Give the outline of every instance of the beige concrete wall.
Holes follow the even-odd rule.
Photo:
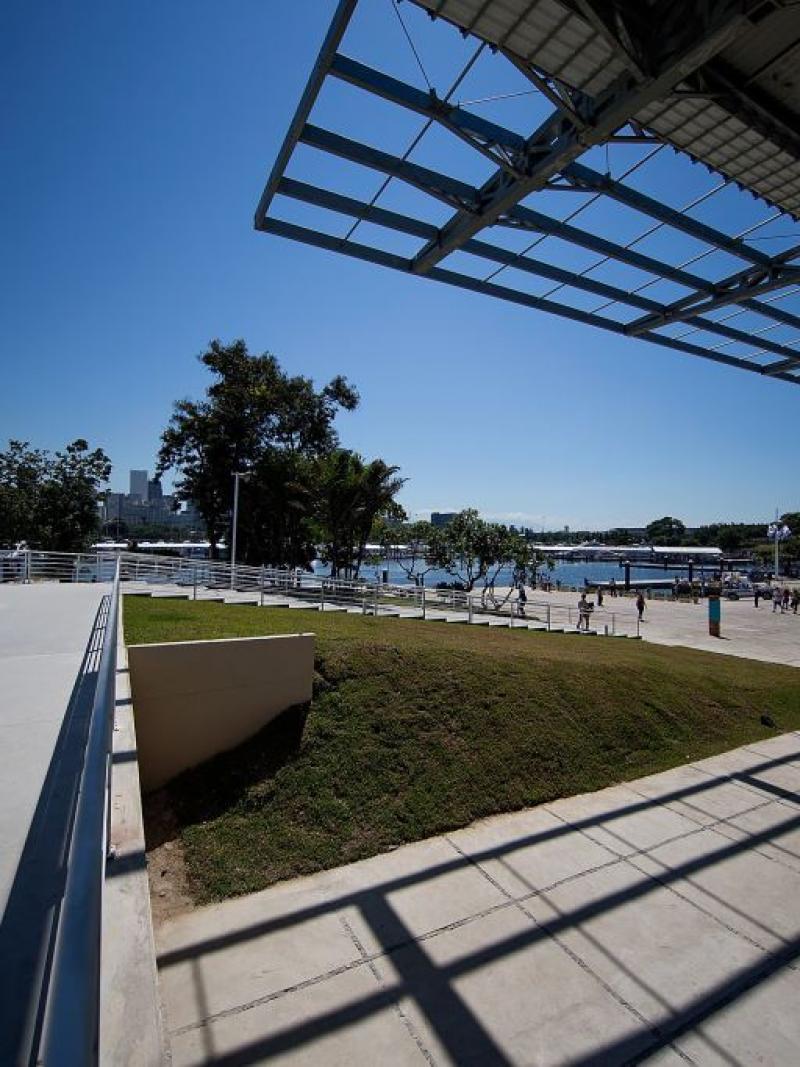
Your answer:
[[[129,646],[128,652],[142,787],[146,792],[160,787],[177,774],[245,741],[285,709],[311,701],[315,642],[312,633],[225,640],[172,643]]]

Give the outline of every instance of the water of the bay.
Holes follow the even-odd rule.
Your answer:
[[[566,586],[581,587],[587,582],[616,580],[620,585],[624,579],[624,569],[616,562],[574,562],[556,561],[552,569],[543,568],[539,569],[539,577]],[[381,581],[384,570],[388,570],[388,582],[395,584],[405,584],[413,581],[397,561],[390,560],[362,565],[360,576],[369,581]],[[659,580],[679,578],[685,579],[688,574],[687,568],[644,568],[631,566],[631,580]],[[424,579],[426,587],[434,587],[441,582],[453,583],[455,576],[443,570],[435,569],[427,572]],[[496,586],[511,585],[512,574],[509,568],[500,572],[495,581]],[[329,567],[315,561],[314,568],[315,573],[326,576],[329,572]],[[696,565],[693,572],[698,580],[703,577],[703,569]],[[713,569],[708,567],[705,576],[710,577]]]

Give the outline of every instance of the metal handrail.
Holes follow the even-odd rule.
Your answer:
[[[103,886],[107,847],[111,753],[116,681],[120,563],[118,559],[108,606],[105,627],[68,857],[65,889],[60,907],[39,1062],[48,1067],[70,1067],[97,1064],[99,1051],[100,985],[100,962]]]

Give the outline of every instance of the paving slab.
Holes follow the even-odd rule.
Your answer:
[[[798,773],[800,737],[789,735],[635,782],[492,819],[349,866],[281,884],[254,895],[191,912],[166,922],[157,933],[161,984],[174,1063],[391,1064],[612,1065],[631,1063],[795,1065],[800,1038],[800,816],[797,806],[730,777],[731,773]]]

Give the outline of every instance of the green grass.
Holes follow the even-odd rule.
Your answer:
[[[302,737],[291,715],[280,718],[247,743],[181,776],[168,789],[168,800],[180,828],[192,893],[201,903],[256,890],[280,879],[342,864],[469,823],[475,819],[627,780],[773,734],[759,722],[763,712],[772,716],[781,731],[800,727],[800,674],[793,668],[643,643],[289,610],[126,598],[124,616],[128,644],[309,631],[316,633],[316,692]]]

